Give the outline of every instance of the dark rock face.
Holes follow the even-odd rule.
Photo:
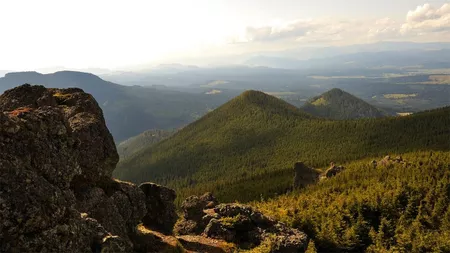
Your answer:
[[[79,89],[47,89],[42,86],[23,85],[6,92],[0,96],[0,252],[129,252],[133,250],[136,227],[150,211],[153,217],[167,214],[146,207],[146,194],[139,188],[132,184],[111,179],[111,175],[118,161],[118,157],[112,136],[106,127],[102,112],[93,97]],[[173,196],[164,199],[164,204],[172,202],[166,210],[173,206]],[[159,192],[160,200],[166,196]]]
[[[176,198],[176,194],[174,190],[156,184],[150,183],[144,183],[138,186],[145,195],[145,203],[147,207],[147,211],[145,216],[143,219],[143,224],[147,227],[155,229],[167,233],[171,233],[176,222],[178,218],[174,201]]]
[[[143,192],[133,184],[105,178],[96,185],[79,185],[73,189],[75,195],[77,199],[76,208],[78,211],[89,214],[89,216],[97,220],[107,231],[124,239],[129,240],[129,236],[134,232],[136,226],[146,214],[145,197]]]
[[[201,197],[191,196],[184,201],[183,206],[184,216],[182,220],[178,222],[175,230],[180,234],[200,234],[206,237],[225,241],[237,244],[240,248],[253,248],[267,240],[271,240],[273,247],[272,252],[305,252],[308,241],[306,234],[289,227],[268,217],[248,206],[239,204],[218,204],[210,193]],[[215,201],[214,208],[207,207],[207,196]]]
[[[307,166],[302,162],[298,162],[294,164],[294,169],[293,167],[295,174],[294,178],[293,187],[294,189],[301,188],[302,188],[312,183],[316,182],[318,178],[318,174],[311,168]]]

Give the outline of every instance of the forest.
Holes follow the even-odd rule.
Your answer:
[[[287,192],[291,187],[294,172],[292,168],[295,162],[300,161],[319,170],[325,168],[332,161],[339,164],[369,157],[382,157],[388,154],[421,151],[449,151],[450,126],[450,107],[443,108],[403,117],[388,117],[373,119],[341,120],[332,120],[316,118],[281,100],[261,92],[248,91],[179,131],[172,137],[139,152],[120,162],[114,173],[115,177],[137,183],[152,181],[174,188],[178,194],[177,204],[187,196],[208,191],[212,192],[222,201],[240,201],[244,202],[269,198]]]
[[[305,188],[264,202],[253,202],[252,204],[262,211],[293,226],[305,232],[312,237],[317,252],[450,252],[450,152],[423,151],[407,153],[402,157],[406,163],[393,163],[382,166],[373,167],[369,158],[345,164],[346,170],[336,176]]]

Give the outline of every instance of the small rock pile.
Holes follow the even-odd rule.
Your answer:
[[[219,239],[237,244],[241,248],[248,249],[256,247],[266,240],[271,240],[274,249],[273,252],[303,252],[306,248],[308,241],[306,234],[291,228],[266,216],[249,206],[234,203],[232,204],[218,204],[214,197],[209,193],[202,196],[191,196],[182,203],[183,217],[175,226],[175,232],[180,235],[195,234],[202,235],[209,238]]]
[[[394,158],[390,158],[392,157],[388,155],[384,157],[384,158],[377,162],[376,160],[371,161],[370,164],[370,165],[374,167],[381,166],[387,166],[393,164],[401,164],[405,166],[409,165],[410,164],[401,157],[403,156],[397,156]]]

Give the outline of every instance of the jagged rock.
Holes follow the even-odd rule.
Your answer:
[[[294,178],[293,187],[294,189],[298,188],[302,188],[312,183],[316,182],[318,178],[318,174],[313,170],[315,169],[310,168],[307,166],[302,162],[296,162],[294,165],[294,170],[295,174]]]
[[[115,144],[106,126],[101,109],[91,95],[85,93],[79,89],[47,89],[42,86],[24,85],[5,92],[0,98],[0,252],[129,252],[133,250],[136,228],[146,214],[150,212],[146,205],[146,196],[142,190],[133,184],[111,179],[111,174],[118,160]],[[170,209],[173,205],[173,197],[165,199],[167,204],[172,198],[172,205],[165,209]]]
[[[248,206],[237,204],[220,204],[213,210],[222,217],[219,219],[212,219],[205,230],[205,235],[215,238],[222,239],[236,243],[242,247],[254,247],[258,245],[263,241],[267,239],[272,239],[276,246],[275,252],[298,252],[306,249],[307,241],[307,235],[295,229],[290,228],[283,224],[265,216],[261,213]]]
[[[387,155],[381,160],[377,163],[377,165],[382,166],[387,166],[393,164],[401,164],[405,166],[409,166],[411,164],[404,160],[403,160],[402,156],[397,156],[393,159],[392,160],[391,156]]]
[[[303,252],[306,248],[308,241],[306,234],[291,228],[266,216],[249,206],[238,204],[218,204],[214,208],[206,209],[205,202],[201,200],[202,197],[192,196],[183,201],[183,206],[185,214],[182,220],[177,223],[175,230],[180,234],[201,234],[206,237],[215,239],[224,240],[237,245],[241,248],[254,248],[266,240],[270,240],[273,245],[273,252]],[[200,208],[203,208],[202,212],[203,216],[200,220]]]
[[[205,209],[213,208],[219,203],[213,195],[212,193],[208,192],[200,196],[200,200],[204,201],[206,204],[204,208]]]
[[[183,217],[175,225],[174,232],[179,235],[197,234],[201,234],[211,219],[217,218],[217,214],[209,212],[205,212],[205,209],[211,209],[215,207],[218,203],[217,199],[210,193],[208,192],[199,197],[197,196],[190,196],[184,200],[181,207],[183,211]]]
[[[181,207],[183,211],[184,217],[184,218],[197,221],[202,219],[200,218],[202,218],[204,214],[203,210],[204,210],[207,204],[206,201],[203,200],[197,196],[190,196],[184,201],[183,202]]]
[[[199,222],[197,222],[193,220],[189,220],[183,217],[181,219],[177,221],[174,227],[174,233],[177,235],[190,235],[194,234],[196,235],[200,234],[203,230],[205,226],[199,226]]]
[[[130,234],[133,233],[135,228],[140,222],[146,213],[145,198],[144,193],[137,187],[133,184],[105,178],[97,186],[85,185],[79,185],[73,189],[78,201],[76,206],[77,210],[87,213],[92,217],[99,221],[108,231],[115,235],[128,239]]]
[[[345,170],[345,167],[341,166],[337,166],[332,162],[330,165],[330,166],[325,172],[323,175],[323,178],[330,178],[335,176],[344,170]]]
[[[145,216],[143,219],[143,224],[147,227],[155,229],[167,233],[171,233],[176,222],[178,218],[174,201],[176,198],[176,194],[174,190],[156,184],[150,183],[143,183],[138,187],[143,191],[145,195],[145,202],[147,207],[147,211]]]
[[[211,219],[204,231],[203,234],[207,237],[218,239],[222,239],[226,241],[235,241],[236,239],[236,232],[232,230],[227,228],[223,223],[221,223],[219,219]]]

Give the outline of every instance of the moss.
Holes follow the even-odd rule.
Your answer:
[[[72,97],[72,94],[65,94],[58,92],[57,92],[53,94],[53,98],[54,96],[55,98],[63,100],[68,99]]]
[[[232,227],[237,223],[240,221],[242,216],[239,213],[237,216],[231,217],[223,217],[218,220],[221,222],[222,226],[223,225],[226,227]]]

